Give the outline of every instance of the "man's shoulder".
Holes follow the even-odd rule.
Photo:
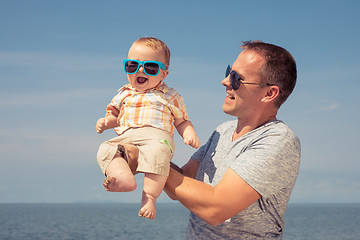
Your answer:
[[[271,145],[272,145],[276,148],[280,148],[292,146],[298,149],[300,149],[300,141],[298,137],[294,131],[286,124],[282,121],[278,120],[274,120],[267,123],[253,132],[253,134],[250,134],[249,138],[251,138],[264,141]]]
[[[285,137],[293,139],[298,139],[297,135],[296,134],[291,128],[291,127],[287,125],[287,124],[280,120],[274,120],[276,121],[269,122],[268,125],[268,130],[269,128],[271,132],[272,131],[284,136]]]

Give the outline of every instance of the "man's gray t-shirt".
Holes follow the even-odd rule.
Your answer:
[[[287,204],[298,174],[300,159],[300,143],[296,135],[286,124],[278,120],[271,121],[232,142],[232,137],[237,125],[237,120],[223,123],[214,132],[206,144],[191,157],[200,163],[196,178],[213,186],[217,185],[222,178],[228,168],[232,169],[253,188],[261,195],[260,199],[238,214],[217,226],[211,226],[192,213],[190,214],[187,235],[187,239],[205,240],[216,239],[282,239],[284,224],[283,216],[287,208]]]

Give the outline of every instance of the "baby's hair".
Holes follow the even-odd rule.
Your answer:
[[[152,37],[142,37],[135,41],[134,43],[140,43],[145,44],[145,45],[150,47],[155,50],[160,49],[162,49],[164,53],[165,58],[165,62],[164,63],[167,69],[169,68],[170,62],[170,51],[167,45],[162,41],[156,38]]]

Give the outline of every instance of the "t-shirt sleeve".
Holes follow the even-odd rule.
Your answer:
[[[242,153],[238,155],[237,159],[232,163],[231,168],[261,195],[270,195],[284,188],[288,188],[292,185],[291,182],[295,182],[297,176],[300,157],[300,144],[297,137],[287,131],[283,132],[270,131],[265,133],[259,138],[253,141]]]
[[[191,157],[191,159],[196,160],[194,161],[202,162],[202,159],[203,161],[205,157],[207,152],[209,151],[209,148],[211,148],[211,145],[214,145],[214,141],[216,142],[218,140],[216,136],[218,136],[217,131],[215,130],[210,137],[206,143],[206,144],[201,146]]]
[[[206,145],[201,146],[191,157],[191,159],[192,159],[198,162],[201,162],[205,155],[206,149]]]

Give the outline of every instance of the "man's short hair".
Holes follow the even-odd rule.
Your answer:
[[[266,63],[262,66],[260,74],[262,75],[262,79],[263,83],[267,83],[277,85],[281,91],[281,92],[275,101],[275,105],[279,108],[286,100],[292,92],[295,86],[297,78],[297,72],[296,63],[292,55],[288,51],[281,47],[272,44],[266,43],[259,41],[247,41],[242,44],[241,48],[245,50],[254,51],[260,55],[265,59]]]

